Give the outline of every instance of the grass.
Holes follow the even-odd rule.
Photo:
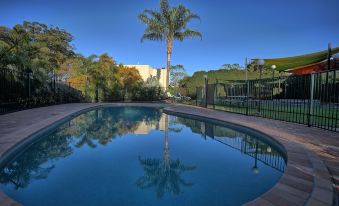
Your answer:
[[[303,104],[292,104],[294,100],[290,100],[290,104],[282,104],[277,102],[269,101],[262,101],[259,113],[259,106],[258,102],[250,102],[248,106],[244,103],[228,103],[224,104],[220,103],[214,105],[208,105],[208,108],[223,111],[242,114],[252,116],[258,116],[266,118],[308,125],[309,123],[313,126],[330,130],[335,131],[339,131],[339,108],[332,105],[324,104],[318,104],[313,107],[312,115],[309,115],[310,111],[307,102],[303,102]],[[177,101],[174,102],[191,105],[196,105],[196,100],[187,100]]]
[[[309,108],[307,104],[298,105],[286,104],[281,104],[270,102],[266,102],[260,105],[260,113],[259,110],[259,105],[250,104],[247,109],[246,104],[218,104],[214,106],[214,109],[219,110],[243,114],[247,114],[251,116],[259,116],[267,118],[280,120],[285,121],[298,123],[307,125],[310,124],[316,127],[325,128],[330,130],[339,131],[339,108],[329,107],[329,105],[318,105],[314,106],[312,115],[309,115]],[[213,106],[211,105],[208,107],[212,108]]]

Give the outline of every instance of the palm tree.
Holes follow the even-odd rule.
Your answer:
[[[168,0],[160,0],[160,11],[145,10],[138,16],[139,20],[147,26],[142,37],[142,41],[147,39],[154,41],[166,41],[167,47],[166,51],[167,57],[166,71],[167,73],[166,84],[166,88],[169,84],[170,68],[170,64],[172,52],[173,44],[174,40],[182,41],[187,38],[199,37],[202,38],[202,34],[200,32],[192,30],[187,28],[187,24],[190,20],[195,19],[201,19],[198,15],[194,14],[188,9],[181,5],[170,7]]]
[[[136,185],[142,189],[153,187],[156,187],[157,198],[162,198],[165,193],[172,193],[176,195],[180,194],[182,186],[185,187],[190,187],[194,184],[187,181],[182,178],[182,174],[187,171],[192,171],[197,167],[193,166],[184,165],[179,159],[175,160],[171,160],[169,157],[168,131],[169,130],[168,125],[168,117],[166,114],[165,121],[165,136],[164,147],[163,160],[156,158],[143,158],[139,157],[139,161],[145,173],[145,175],[137,179]]]

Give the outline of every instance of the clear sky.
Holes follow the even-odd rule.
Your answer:
[[[223,63],[238,63],[243,65],[245,57],[253,58],[257,57],[266,58],[292,56],[327,49],[327,43],[331,41],[333,46],[339,46],[339,0],[169,0],[171,5],[182,4],[201,16],[201,22],[197,21],[191,23],[190,27],[199,30],[203,35],[203,40],[195,39],[182,42],[175,42],[172,60],[172,64],[183,64],[189,74],[202,69],[206,70],[220,68]],[[25,21],[38,21],[45,24],[57,26],[66,30],[74,36],[75,40],[73,41],[76,51],[85,55],[107,53],[120,63],[131,64],[149,64],[155,67],[165,67],[165,42],[139,42],[145,27],[138,20],[136,16],[145,9],[158,9],[159,0],[95,0],[91,1],[81,0],[0,0],[0,25],[11,27],[16,24]]]

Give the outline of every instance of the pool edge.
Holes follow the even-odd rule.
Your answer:
[[[249,202],[245,203],[245,205],[332,205],[333,197],[333,190],[331,176],[324,162],[312,151],[307,149],[301,144],[291,143],[282,138],[278,138],[252,127],[231,122],[216,117],[208,117],[203,114],[191,114],[190,112],[180,111],[172,105],[163,103],[104,103],[102,104],[90,104],[84,108],[62,115],[58,118],[44,126],[35,130],[10,147],[5,149],[6,151],[2,153],[0,158],[1,160],[12,152],[15,152],[14,147],[17,147],[23,143],[23,141],[29,141],[30,137],[41,130],[47,130],[51,128],[53,124],[57,123],[61,124],[68,119],[72,118],[88,110],[100,107],[121,106],[148,106],[155,107],[160,105],[164,107],[164,111],[170,111],[174,113],[181,113],[189,115],[198,116],[204,118],[214,119],[219,121],[244,127],[257,132],[262,133],[281,144],[285,148],[288,161],[285,172],[279,181],[268,191],[261,196]],[[19,203],[9,197],[0,190],[0,205],[20,205]],[[311,191],[306,194],[299,191],[302,190],[296,189],[296,193],[293,192],[294,186],[297,188],[301,185],[306,184],[306,182],[311,182]],[[207,109],[202,108],[190,107],[204,112]],[[306,160],[310,162],[311,166],[305,164]],[[308,179],[310,176],[312,180]]]
[[[292,143],[283,138],[284,134],[280,134],[281,137],[268,134],[264,131],[260,131],[255,128],[228,121],[205,113],[208,112],[216,112],[213,110],[192,106],[184,106],[173,105],[173,106],[164,108],[164,112],[175,114],[182,114],[211,119],[246,128],[266,136],[282,145],[286,152],[287,160],[286,170],[278,182],[269,190],[262,195],[253,200],[243,204],[247,206],[262,205],[324,205],[333,205],[334,193],[332,185],[331,175],[323,161],[312,151],[307,149],[300,143]],[[300,185],[307,187],[307,183],[311,183],[311,191],[303,191]],[[190,111],[184,108],[191,108],[195,111]],[[310,165],[304,164],[309,161]]]

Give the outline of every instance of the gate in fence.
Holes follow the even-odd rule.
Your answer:
[[[339,69],[335,70],[325,71],[308,75],[298,76],[289,76],[243,81],[226,81],[208,85],[206,93],[206,86],[197,88],[197,105],[220,110],[248,115],[304,124],[329,130],[339,132],[339,99],[338,95],[339,89]]]

